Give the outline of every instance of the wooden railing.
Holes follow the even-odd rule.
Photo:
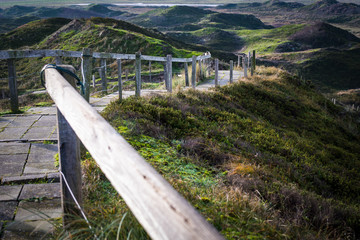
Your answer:
[[[119,88],[119,98],[122,98],[121,60],[135,60],[136,72],[136,89],[135,94],[140,97],[141,91],[141,60],[150,61],[155,61],[166,62],[165,77],[166,88],[170,93],[172,90],[172,62],[180,63],[184,63],[185,67],[185,71],[187,71],[187,63],[192,62],[193,72],[191,81],[193,87],[195,87],[196,77],[196,62],[211,58],[211,54],[210,53],[200,56],[194,56],[191,58],[172,58],[171,54],[166,57],[162,57],[142,55],[140,53],[134,54],[103,53],[99,52],[92,52],[91,49],[85,48],[81,51],[46,50],[30,50],[8,51],[0,51],[0,60],[7,60],[8,65],[9,91],[10,89],[11,108],[12,112],[18,112],[18,99],[16,75],[14,60],[23,58],[46,57],[55,57],[56,61],[56,64],[62,64],[61,57],[68,57],[81,58],[82,60],[81,75],[83,79],[84,87],[84,95],[86,100],[89,100],[90,92],[90,83],[92,79],[92,72],[93,68],[92,63],[92,58],[101,59],[102,64],[101,71],[103,91],[106,91],[107,87],[107,80],[103,71],[105,71],[104,65],[106,65],[106,59],[116,59],[118,64]],[[188,77],[186,73],[186,83],[189,83]]]
[[[125,201],[133,213],[152,239],[202,239],[207,240],[224,239],[175,189],[140,156],[138,152],[103,119],[75,89],[56,69],[44,69],[45,77],[45,84],[47,91],[55,103],[58,109],[59,153],[61,171],[67,176],[70,188],[77,193],[76,187],[81,186],[81,182],[74,171],[79,171],[79,145],[77,136],[87,149],[111,183]],[[64,211],[71,212],[71,197],[67,198]],[[68,194],[63,186],[64,198]],[[81,195],[76,198],[81,199]]]

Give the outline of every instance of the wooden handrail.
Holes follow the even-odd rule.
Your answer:
[[[154,239],[202,239],[207,240],[220,239],[224,239],[216,230],[213,226],[206,221],[161,175],[144,160],[131,145],[111,127],[109,123],[98,114],[86,101],[64,78],[56,69],[45,69],[45,79],[47,91],[66,120],[93,157],[101,169],[112,184],[125,201],[135,216],[153,240]]]

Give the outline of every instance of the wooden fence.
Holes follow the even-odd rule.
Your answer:
[[[81,176],[79,161],[79,148],[78,137],[90,153],[106,176],[127,204],[133,213],[152,239],[202,239],[207,240],[224,239],[177,191],[138,154],[136,150],[129,145],[126,140],[115,131],[106,120],[102,118],[74,88],[74,81],[71,85],[56,69],[50,68],[44,70],[45,76],[45,85],[49,94],[54,101],[58,109],[59,155],[61,168],[77,198],[81,200],[81,191],[75,191],[81,185],[77,175]],[[64,211],[71,212],[71,201],[66,201],[67,205],[64,206]],[[68,200],[72,199],[68,196]]]
[[[82,51],[45,50],[31,50],[9,51],[0,51],[0,60],[7,60],[8,70],[9,86],[12,112],[17,112],[19,108],[18,105],[18,97],[16,75],[14,60],[24,58],[47,57],[55,57],[56,64],[61,64],[61,57],[69,57],[80,58],[82,59],[81,66],[81,74],[84,85],[84,96],[87,101],[89,101],[90,91],[90,83],[92,79],[92,72],[93,68],[92,63],[92,58],[101,59],[102,68],[101,73],[103,90],[106,91],[107,87],[107,80],[104,71],[105,71],[106,59],[116,59],[118,64],[119,85],[119,98],[122,98],[121,60],[135,60],[136,72],[135,77],[136,75],[136,96],[140,96],[141,92],[141,61],[153,61],[166,62],[166,68],[165,81],[167,89],[170,93],[172,90],[172,63],[184,63],[186,73],[187,71],[187,63],[192,62],[192,80],[191,78],[192,85],[195,89],[196,75],[196,62],[212,58],[210,53],[200,56],[194,56],[191,58],[172,58],[171,54],[166,57],[161,57],[142,55],[140,53],[134,54],[102,53],[96,52],[92,52],[91,49],[85,48]],[[189,83],[188,78],[185,83]]]

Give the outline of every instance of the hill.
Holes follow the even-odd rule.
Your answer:
[[[272,68],[259,68],[256,75],[248,81],[222,87],[209,92],[199,91],[181,91],[172,95],[143,98],[129,98],[121,102],[114,102],[104,111],[104,116],[140,153],[150,163],[228,239],[241,239],[245,238],[262,239],[317,239],[320,235],[326,239],[338,239],[348,235],[350,240],[359,237],[360,216],[359,207],[360,176],[357,170],[360,163],[359,126],[354,115],[335,105],[298,78],[278,69]],[[109,203],[120,215],[127,211],[122,201],[116,201],[114,191],[111,187],[104,189],[109,183],[89,158],[85,163],[87,175],[86,182],[88,196],[86,201],[92,206],[103,206],[103,202]],[[134,227],[135,238],[141,234],[141,229]],[[96,218],[97,212],[106,213],[99,207],[92,216]],[[108,232],[115,235],[117,227]],[[102,213],[98,220],[102,221]]]
[[[345,15],[360,14],[360,5],[359,5],[352,3],[341,3],[335,0],[320,0],[316,2],[307,6],[305,6],[300,10],[305,11],[307,11],[313,14],[329,16],[334,15]]]
[[[51,19],[47,19],[35,21],[29,23],[9,32],[4,34],[0,34],[0,50],[17,49],[26,46],[31,46],[39,42],[49,35],[56,31],[63,26],[71,21],[70,19],[58,18],[53,18]]]
[[[134,23],[146,27],[155,27],[160,30],[170,31],[175,28],[184,27],[190,24],[198,28],[196,29],[208,27],[217,27],[225,29],[232,29],[247,28],[251,29],[270,28],[270,26],[267,26],[258,19],[251,15],[229,14],[215,12],[194,7],[182,6],[175,6],[164,9],[156,9],[137,16],[129,20]]]

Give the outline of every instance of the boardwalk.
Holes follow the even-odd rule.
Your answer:
[[[26,113],[19,115],[6,115],[0,117],[0,177],[1,181],[0,190],[0,219],[1,239],[29,239],[50,238],[53,230],[53,223],[61,218],[60,193],[59,173],[56,163],[57,146],[56,111],[56,107],[35,107],[29,109]],[[102,111],[106,105],[118,98],[118,93],[114,93],[102,98],[91,98],[90,102],[95,109]],[[222,70],[219,75],[219,82],[221,86],[228,82],[228,72]],[[204,90],[214,86],[213,79],[208,82],[201,84],[196,88]],[[166,93],[166,90],[142,90],[141,95],[149,95],[153,93]],[[123,91],[124,98],[134,95],[134,91]],[[240,73],[234,72],[234,82],[240,77]]]

